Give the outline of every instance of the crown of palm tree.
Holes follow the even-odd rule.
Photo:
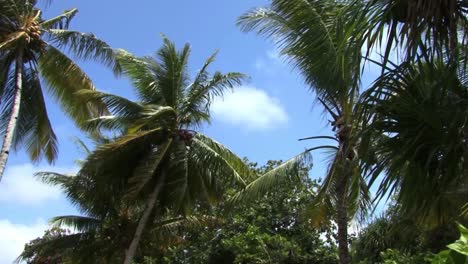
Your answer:
[[[190,83],[187,66],[190,49],[187,44],[180,52],[168,39],[164,38],[164,45],[156,54],[156,58],[148,57],[138,58],[123,50],[118,52],[118,62],[133,84],[140,100],[136,103],[119,96],[98,92],[83,91],[80,95],[91,101],[96,100],[104,102],[112,115],[92,119],[87,124],[87,128],[91,130],[97,129],[119,131],[120,135],[110,143],[99,146],[84,163],[79,175],[86,175],[93,179],[95,185],[107,186],[110,192],[115,191],[115,199],[145,197],[156,184],[163,184],[162,194],[159,198],[159,204],[187,210],[200,195],[211,201],[218,199],[223,189],[221,182],[236,182],[244,186],[242,176],[249,175],[249,170],[242,160],[219,143],[200,133],[193,130],[201,126],[203,121],[209,121],[209,106],[214,96],[220,96],[226,90],[240,83],[245,76],[239,73],[230,73],[224,74],[217,72],[212,75],[208,74],[207,68],[214,60],[216,53],[210,56]],[[163,183],[157,181],[163,169],[169,174]],[[95,198],[97,205],[100,198],[98,193]]]
[[[0,117],[0,130],[6,137],[3,143],[2,158],[8,155],[10,141],[14,147],[25,146],[32,160],[37,161],[44,156],[50,163],[57,158],[57,140],[48,117],[45,102],[43,84],[47,87],[48,92],[61,106],[64,112],[80,125],[84,121],[97,116],[105,112],[105,106],[97,101],[93,104],[85,102],[76,97],[76,92],[83,89],[90,90],[95,90],[94,85],[86,74],[71,59],[59,50],[64,49],[82,59],[95,59],[112,68],[116,74],[121,70],[115,60],[115,55],[112,49],[104,42],[98,39],[94,35],[68,30],[68,26],[71,20],[77,14],[77,9],[69,10],[58,16],[47,20],[43,20],[41,10],[35,7],[36,1],[26,0],[6,0],[0,2],[0,107],[2,111]]]

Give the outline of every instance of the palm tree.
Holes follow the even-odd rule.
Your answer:
[[[358,153],[359,137],[361,127],[359,98],[361,57],[361,48],[364,43],[364,39],[358,29],[361,29],[361,21],[348,19],[350,15],[346,13],[348,9],[343,2],[331,0],[272,0],[269,8],[259,8],[245,14],[239,18],[239,25],[246,31],[255,31],[275,41],[280,52],[284,56],[301,72],[306,82],[316,94],[318,100],[332,119],[331,125],[336,133],[335,137],[319,137],[332,139],[336,142],[337,146],[323,146],[310,149],[327,148],[333,150],[333,157],[317,201],[314,207],[316,212],[325,212],[332,213],[338,228],[337,238],[338,242],[340,263],[347,264],[351,262],[348,246],[348,224],[350,219],[360,212],[364,212],[369,205],[369,192],[360,170],[362,161]],[[355,36],[360,33],[361,38]]]
[[[89,78],[72,60],[58,49],[65,48],[79,58],[98,60],[111,67],[118,73],[119,68],[115,61],[113,50],[104,42],[98,39],[93,35],[67,30],[70,20],[77,14],[77,9],[68,10],[56,17],[46,20],[42,19],[42,11],[35,6],[36,1],[28,0],[6,0],[0,2],[0,106],[2,110],[0,117],[0,124],[3,137],[3,143],[0,155],[0,180],[4,171],[11,147],[25,146],[32,160],[37,161],[44,157],[51,163],[57,158],[57,140],[48,117],[41,83],[46,83],[50,95],[56,99],[66,114],[79,124],[88,119],[97,116],[105,110],[100,103],[90,104],[75,96],[76,92],[81,89],[94,90],[94,86]]]
[[[23,261],[29,258],[44,258],[55,255],[59,252],[62,262],[66,260],[75,263],[115,263],[123,260],[125,248],[132,236],[132,232],[137,224],[142,207],[131,207],[123,200],[120,204],[114,203],[109,209],[106,215],[96,215],[90,214],[88,209],[91,205],[86,198],[97,191],[89,186],[93,186],[93,179],[77,175],[67,175],[51,172],[40,172],[35,175],[45,183],[60,187],[66,195],[69,201],[77,207],[85,215],[72,215],[58,216],[51,219],[54,228],[71,228],[75,231],[50,237],[34,243],[18,257],[17,261]],[[208,216],[188,217],[169,214],[167,216],[152,223],[151,229],[143,235],[146,243],[157,243],[157,248],[151,248],[152,255],[165,250],[171,245],[180,244],[183,240],[177,230],[210,225],[217,220]]]
[[[161,218],[166,209],[186,215],[198,200],[202,199],[211,202],[221,199],[224,188],[234,184],[245,186],[242,177],[249,174],[249,169],[242,160],[219,143],[208,137],[194,130],[209,120],[209,107],[213,97],[222,95],[225,90],[238,85],[245,76],[239,73],[224,73],[216,72],[211,76],[207,71],[209,65],[214,61],[216,53],[210,56],[190,83],[187,66],[190,49],[188,43],[180,52],[168,38],[163,38],[164,44],[154,57],[137,57],[123,50],[119,51],[118,60],[124,72],[132,82],[138,95],[139,101],[135,102],[114,95],[98,92],[83,91],[82,95],[91,101],[103,101],[113,115],[96,118],[89,121],[87,127],[90,131],[101,130],[119,131],[119,135],[111,142],[98,147],[85,161],[79,175],[94,179],[94,189],[99,190],[108,190],[104,193],[95,193],[89,197],[93,206],[88,210],[98,214],[105,214],[111,204],[123,200],[131,204],[145,208],[140,218],[132,240],[126,251],[125,263],[130,263],[135,255],[143,232],[148,226],[150,218]],[[110,201],[107,196],[113,197]]]
[[[395,195],[403,215],[410,215],[419,223],[429,228],[440,226],[458,220],[463,213],[462,207],[468,203],[467,180],[467,169],[468,147],[466,143],[468,132],[468,72],[464,62],[460,61],[457,66],[447,64],[447,59],[437,57],[430,62],[420,60],[414,63],[405,63],[397,65],[379,78],[363,98],[372,116],[369,120],[367,140],[378,142],[375,149],[379,162],[372,167],[373,172],[370,176],[370,183],[377,183],[378,187],[377,198]]]

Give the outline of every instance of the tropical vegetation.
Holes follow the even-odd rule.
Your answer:
[[[51,164],[58,156],[58,141],[47,113],[45,95],[51,95],[78,127],[94,141],[93,149],[87,149],[76,174],[68,175],[52,172],[41,172],[36,175],[42,182],[59,187],[78,211],[78,215],[57,216],[52,219],[53,227],[42,236],[28,243],[18,260],[30,263],[156,263],[160,264],[179,263],[290,263],[356,264],[379,263],[466,263],[468,256],[468,136],[468,71],[467,66],[468,4],[465,0],[269,0],[266,7],[256,7],[239,16],[237,23],[241,31],[254,32],[271,40],[286,63],[297,71],[312,94],[310,101],[319,104],[329,121],[330,133],[298,139],[304,143],[330,141],[328,145],[315,145],[287,161],[270,161],[261,167],[237,156],[233,151],[201,131],[211,120],[210,107],[227,92],[235,92],[248,76],[238,72],[209,72],[218,52],[213,52],[195,72],[189,64],[191,48],[188,43],[180,49],[163,34],[161,47],[151,56],[137,56],[123,49],[115,49],[93,35],[69,30],[69,23],[78,11],[73,9],[47,21],[34,0],[2,0],[0,4],[0,129],[3,138],[0,156],[0,180],[11,150],[24,147],[34,163],[45,157]],[[95,59],[131,82],[136,100],[97,90],[91,80],[68,55],[81,59]],[[326,173],[319,179],[311,179],[312,155],[325,149],[329,157]],[[368,65],[377,69],[379,73],[369,86],[363,85]],[[350,231],[355,224],[362,229]]]

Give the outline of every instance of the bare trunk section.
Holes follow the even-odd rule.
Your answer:
[[[339,197],[336,216],[336,221],[338,229],[337,235],[338,245],[339,260],[340,264],[351,264],[351,257],[348,246],[348,221],[347,208],[346,204],[347,202],[344,195],[344,192],[338,193]]]
[[[2,179],[7,162],[13,139],[14,133],[16,128],[18,116],[20,111],[21,99],[22,92],[23,64],[23,56],[24,52],[22,48],[20,48],[17,55],[15,65],[15,91],[13,100],[13,104],[9,120],[6,128],[1,150],[0,155],[0,181]]]
[[[160,178],[155,187],[153,191],[148,198],[146,203],[147,205],[145,210],[139,221],[133,238],[130,245],[125,253],[125,257],[124,264],[131,264],[135,255],[137,249],[143,233],[148,223],[151,214],[154,209],[155,205],[157,201],[157,198],[161,190],[165,180],[167,172],[162,168]]]

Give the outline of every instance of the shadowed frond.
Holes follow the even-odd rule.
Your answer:
[[[138,164],[135,168],[132,176],[128,179],[129,186],[128,190],[126,194],[128,199],[134,197],[139,194],[139,193],[148,182],[153,179],[153,177],[161,163],[164,158],[165,158],[168,151],[171,147],[172,139],[167,140],[169,141],[163,143],[157,147],[153,148],[149,154],[141,159]]]

